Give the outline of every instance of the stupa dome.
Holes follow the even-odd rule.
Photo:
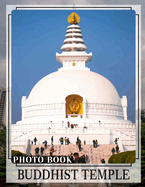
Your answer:
[[[64,102],[66,97],[71,94],[77,94],[84,98],[88,103],[99,103],[115,105],[121,105],[121,100],[116,89],[110,81],[101,75],[97,73],[91,71],[81,70],[73,70],[72,69],[68,70],[58,71],[50,74],[41,79],[34,87],[30,93],[29,97],[28,98],[28,105],[34,105],[48,103],[55,102],[57,103]]]

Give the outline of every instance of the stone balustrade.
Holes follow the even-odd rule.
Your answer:
[[[19,123],[11,125],[11,130],[20,129],[26,129],[43,128],[55,128],[55,127],[59,128],[59,127],[63,128],[67,127],[67,125],[66,121],[64,122],[59,122],[55,123],[57,122],[40,123],[35,123],[31,124],[30,122],[30,124],[26,123]],[[130,124],[126,123],[100,123],[102,122],[98,123],[87,123],[85,122],[83,126],[85,126],[89,128],[101,128],[118,129],[134,129],[135,131],[135,124],[131,123]],[[79,128],[79,124],[78,122],[78,126]]]

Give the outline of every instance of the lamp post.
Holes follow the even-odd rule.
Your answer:
[[[52,127],[52,121],[50,121],[51,123],[51,129]]]

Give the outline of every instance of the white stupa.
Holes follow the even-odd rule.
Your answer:
[[[60,54],[56,53],[56,58],[63,66],[57,71],[46,76],[37,83],[31,91],[28,97],[24,96],[22,98],[22,120],[13,125],[12,126],[12,145],[13,149],[18,149],[26,147],[28,139],[32,140],[36,136],[40,143],[46,139],[47,139],[49,144],[50,137],[54,136],[54,144],[58,144],[59,137],[69,137],[71,142],[75,144],[76,138],[78,136],[88,144],[94,139],[98,139],[99,144],[113,144],[116,137],[119,138],[121,148],[125,150],[135,150],[135,125],[131,121],[127,120],[127,100],[126,96],[120,97],[114,85],[107,79],[101,75],[92,71],[86,67],[86,63],[92,59],[92,53],[86,54],[87,47],[84,44],[82,37],[80,26],[77,25],[80,18],[74,13],[69,16],[68,20],[70,24],[67,29],[65,37],[64,44],[61,48],[63,52]],[[74,128],[68,127],[68,123],[73,125]]]

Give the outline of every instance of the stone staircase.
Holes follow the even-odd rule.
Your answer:
[[[73,144],[68,144],[70,145],[54,145],[54,151],[53,155],[56,156],[58,155],[59,156],[63,155],[68,156],[72,153],[78,152],[79,156],[86,155],[88,156],[88,161],[87,163],[95,164],[99,164],[101,163],[101,159],[105,159],[105,163],[108,163],[108,160],[112,153],[111,151],[114,146],[115,149],[116,145],[114,144],[106,145],[98,145],[97,149],[96,147],[95,149],[92,145],[81,145],[82,149],[80,152],[78,146]],[[39,150],[42,147],[44,147],[44,144],[40,144],[42,145],[31,145],[31,154],[34,155],[35,155],[35,148],[38,147],[39,147]],[[48,145],[46,149],[45,148],[42,156],[50,156],[50,153],[51,145]],[[40,155],[40,150],[39,153]]]
[[[99,164],[101,163],[101,159],[104,159],[106,164],[107,162],[108,164],[108,160],[109,158],[112,154],[111,149],[112,151],[113,146],[115,149],[116,145],[115,144],[111,144],[109,145],[98,145],[98,146],[97,148],[93,148],[92,144],[91,146],[92,156],[92,164]]]

